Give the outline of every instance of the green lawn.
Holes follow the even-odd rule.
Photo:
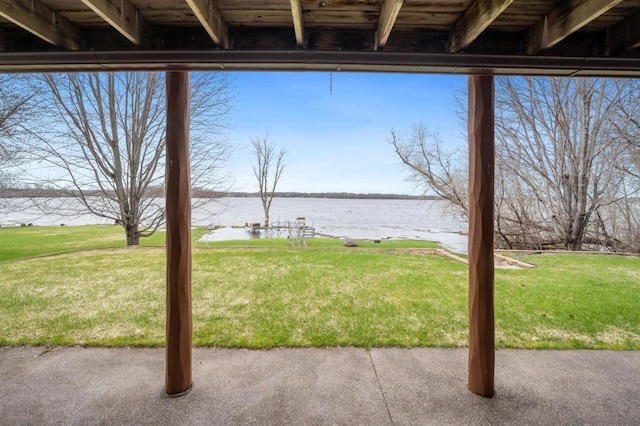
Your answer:
[[[106,225],[91,225],[87,226],[58,226],[36,227],[0,227],[0,262],[4,261],[64,252],[102,248],[126,246],[126,237],[122,226]],[[159,230],[150,237],[141,239],[141,245],[163,245],[165,240],[165,233]],[[192,230],[192,240],[196,241],[206,232],[206,228],[202,227]]]
[[[498,345],[506,347],[524,347],[640,349],[640,258],[589,254],[543,254],[522,257],[523,261],[537,265],[537,269],[525,270],[499,270],[496,274],[496,323]]]
[[[413,251],[394,250],[394,246],[407,247],[416,243],[382,241],[363,250],[342,248],[336,240],[312,240],[318,245],[309,249],[290,249],[287,240],[272,240],[278,247],[242,247],[219,244],[193,248],[193,309],[195,345],[258,348],[284,346],[465,346],[467,341],[467,266],[449,259]],[[0,263],[0,345],[41,345],[154,346],[164,344],[165,301],[165,248],[141,246],[88,250]],[[498,347],[640,349],[640,258],[594,255],[548,254],[524,257],[539,268],[524,270],[496,270],[496,329]],[[84,231],[106,237],[116,227],[79,227]],[[64,250],[84,247],[84,243],[61,245]],[[18,246],[17,251],[31,257],[34,253]],[[107,244],[100,236],[96,243]]]

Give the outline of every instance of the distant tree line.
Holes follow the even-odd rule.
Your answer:
[[[274,198],[310,198],[333,199],[374,199],[407,200],[441,200],[442,198],[438,196],[420,195],[415,196],[413,195],[398,194],[382,193],[363,193],[341,192],[274,192]],[[230,192],[223,195],[230,197],[237,197],[252,198],[261,196],[258,192]]]
[[[443,197],[432,195],[414,195],[383,193],[363,193],[341,192],[274,192],[274,198],[309,198],[332,199],[368,199],[391,200],[443,200]],[[76,197],[80,194],[75,194],[52,187],[30,185],[30,186],[4,188],[0,196],[3,198],[43,198]],[[240,198],[260,198],[259,192],[218,191],[197,187],[193,187],[191,193],[193,198],[214,199],[225,197]],[[98,197],[104,194],[98,190],[85,190],[85,196],[90,197]],[[162,188],[156,187],[155,189],[161,192]]]

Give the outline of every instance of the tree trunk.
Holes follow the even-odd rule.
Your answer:
[[[579,214],[573,221],[570,236],[570,240],[568,246],[569,250],[574,251],[582,251],[582,244],[584,236],[584,229],[585,225],[584,214]]]
[[[137,225],[128,224],[124,224],[127,241],[127,246],[135,246],[139,245],[140,233],[138,229]]]

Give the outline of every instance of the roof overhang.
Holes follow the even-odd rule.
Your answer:
[[[316,71],[377,72],[452,74],[531,75],[640,77],[640,58],[571,57],[455,54],[377,52],[312,51],[302,50],[270,51],[243,51],[223,50],[201,51],[75,51],[41,52],[37,54],[23,52],[0,52],[0,72],[44,72],[154,70],[159,71],[173,70],[214,71]]]
[[[375,0],[357,1],[335,0],[95,0],[0,0],[0,72],[96,71],[101,70],[305,70],[517,75],[596,76],[605,75],[633,77],[640,75],[640,0],[430,0]]]

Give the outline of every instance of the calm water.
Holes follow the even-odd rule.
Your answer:
[[[444,201],[322,199],[314,198],[275,198],[270,209],[270,220],[272,224],[304,217],[307,225],[314,226],[317,233],[340,237],[359,239],[373,239],[404,238],[437,241],[450,250],[463,253],[467,251],[467,238],[459,232],[467,231],[467,224],[449,210]],[[194,210],[193,218],[194,224],[219,225],[228,227],[250,223],[263,222],[263,210],[259,198],[226,198]],[[225,229],[209,236],[211,240],[247,236],[246,231]]]
[[[275,198],[271,206],[270,219],[272,223],[304,217],[307,224],[315,227],[317,233],[340,237],[365,239],[409,238],[436,241],[452,251],[463,253],[467,251],[467,238],[459,232],[467,231],[467,223],[449,210],[444,201],[396,200],[370,200],[295,198]],[[11,200],[0,218],[0,225],[5,226],[31,223],[36,226],[58,225],[107,224],[111,221],[88,214],[78,214],[76,201],[67,199],[39,200],[44,206],[40,209],[31,205],[25,205],[23,200]],[[192,217],[193,225],[218,225],[228,227],[263,221],[262,205],[258,198],[225,198],[215,201],[208,201],[195,208]],[[239,238],[248,236],[244,230],[225,229],[209,235],[208,239]]]

